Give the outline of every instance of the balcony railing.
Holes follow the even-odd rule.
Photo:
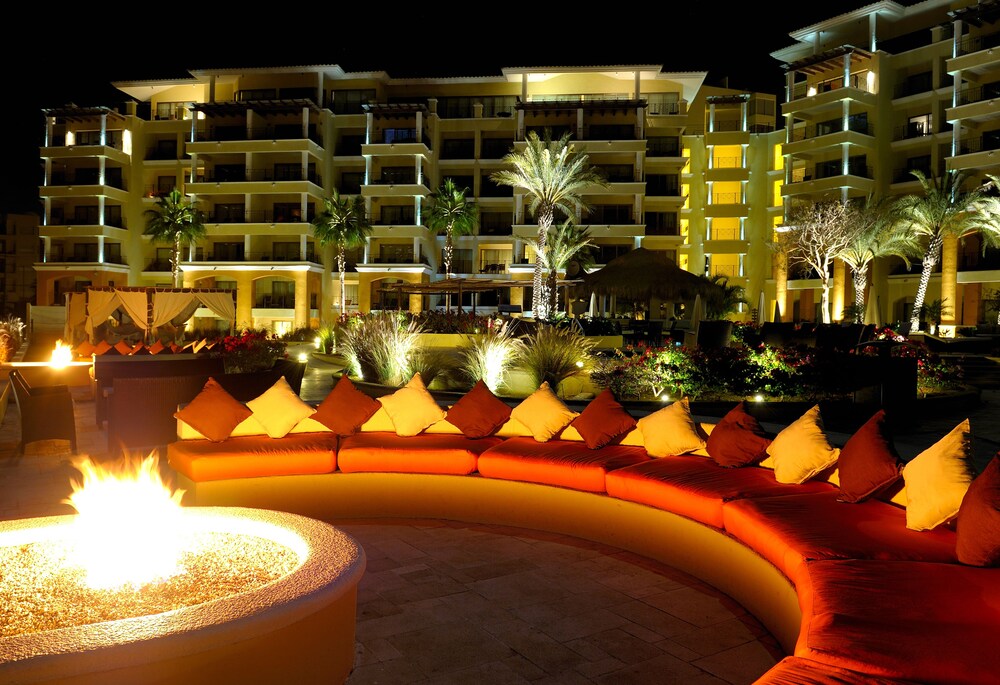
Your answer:
[[[958,106],[994,99],[1000,96],[1000,83],[993,83],[985,84],[979,87],[963,89],[958,96]]]
[[[1000,44],[1000,31],[976,36],[967,36],[959,41],[958,48],[959,55],[964,55],[999,46]]]
[[[306,251],[305,261],[298,252],[292,254],[269,251],[249,252],[245,253],[233,252],[208,253],[200,252],[195,255],[193,259],[189,259],[189,255],[185,253],[182,258],[182,262],[189,263],[214,262],[300,262],[304,261],[316,263],[320,263],[320,259],[312,249]],[[163,264],[166,260],[155,260],[153,264]]]
[[[933,90],[933,83],[932,72],[927,72],[912,76],[896,86],[894,92],[894,98],[900,98],[927,92]]]
[[[713,227],[708,238],[711,240],[739,240],[741,239],[739,227],[723,227],[719,228]]]
[[[711,205],[727,205],[738,204],[742,202],[742,194],[737,192],[721,192],[712,194],[711,201]]]
[[[206,216],[206,223],[286,223],[295,223],[310,222],[315,218],[316,212],[310,207],[305,218],[299,213],[271,210],[257,210],[235,211],[211,212]]]
[[[648,236],[680,236],[680,231],[679,226],[675,224],[656,224],[650,223],[647,218],[645,233]]]
[[[417,129],[413,128],[387,128],[380,131],[376,132],[376,142],[380,142],[384,144],[394,144],[417,143]]]
[[[677,157],[681,156],[681,147],[678,138],[647,138],[647,157]]]
[[[95,253],[83,255],[78,254],[54,256],[51,253],[47,262],[54,263],[102,263],[120,265],[127,265],[127,263],[121,255],[105,255],[101,261]]]
[[[246,169],[206,170],[204,182],[267,182],[298,181],[307,180],[317,185],[322,185],[321,175],[312,170],[304,171],[300,168],[267,168],[263,169]]]
[[[729,168],[741,168],[743,163],[741,156],[720,156],[718,157],[714,157],[712,161],[712,169]]]
[[[739,267],[736,265],[713,265],[710,270],[712,276],[722,276],[730,278],[739,277]]]
[[[106,217],[102,222],[99,218],[91,216],[65,217],[53,215],[47,225],[54,226],[72,225],[75,226],[107,226],[119,228],[124,228],[124,223],[122,217]]]
[[[960,141],[959,150],[958,154],[962,155],[980,152],[1000,149],[1000,136],[992,135],[987,136],[981,136],[973,138],[965,138]]]
[[[124,183],[122,178],[116,178],[105,174],[104,184],[100,183],[99,176],[95,171],[93,172],[89,171],[80,171],[73,173],[59,172],[55,172],[51,174],[49,181],[49,186],[99,185],[103,185],[124,190]]]
[[[303,135],[302,127],[298,124],[291,124],[287,125],[277,124],[248,128],[244,125],[233,125],[225,126],[219,125],[207,127],[196,132],[196,140],[201,142],[208,141],[225,142],[230,141],[265,140],[291,140],[306,139],[310,140],[318,145],[322,145],[322,137],[314,126],[309,127],[307,135]]]

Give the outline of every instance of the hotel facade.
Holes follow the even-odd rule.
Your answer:
[[[386,72],[347,73],[337,65],[195,70],[185,78],[114,83],[126,104],[45,109],[40,262],[36,263],[36,305],[61,305],[64,293],[90,286],[170,286],[169,245],[153,243],[144,233],[147,211],[176,187],[206,215],[207,236],[184,250],[183,286],[235,289],[238,325],[269,326],[278,333],[331,321],[339,312],[402,308],[417,311],[442,306],[439,294],[403,294],[407,285],[441,281],[444,238],[427,230],[423,217],[430,196],[449,176],[476,201],[481,217],[475,234],[457,238],[452,272],[461,278],[502,281],[508,286],[476,295],[482,312],[503,304],[529,307],[534,255],[527,241],[538,232],[524,193],[490,180],[506,154],[523,146],[529,132],[571,133],[573,144],[609,181],[585,194],[588,208],[572,219],[589,229],[598,266],[638,246],[667,253],[686,269],[744,286],[748,300],[772,317],[815,320],[819,281],[780,269],[769,244],[792,202],[921,192],[911,168],[938,175],[948,168],[1000,174],[1000,60],[997,5],[926,1],[908,7],[894,2],[878,2],[789,34],[795,43],[770,54],[787,75],[784,96],[707,86],[705,72],[671,72],[658,65],[506,68],[484,77],[395,78]],[[958,302],[949,330],[984,320],[983,296],[1000,282],[1000,260],[974,237],[949,243],[927,298]],[[363,198],[374,231],[363,247],[350,253],[346,299],[342,304],[332,247],[316,244],[310,224],[334,190]],[[906,318],[920,272],[889,258],[875,264],[871,294],[883,323]],[[839,320],[852,296],[849,275],[840,263],[834,271],[833,314]],[[611,313],[625,304],[602,300],[576,303],[573,312]]]

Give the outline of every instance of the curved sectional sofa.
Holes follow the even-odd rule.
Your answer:
[[[436,406],[417,377],[394,395],[372,400],[342,380],[319,406],[301,406],[282,389],[252,402],[233,404],[225,426],[210,437],[194,426],[222,404],[217,396],[198,398],[178,412],[178,438],[167,447],[167,457],[187,505],[255,507],[287,511],[327,521],[355,518],[436,518],[518,526],[577,536],[648,556],[698,577],[736,599],[771,631],[788,655],[756,681],[760,685],[883,683],[987,684],[1000,682],[1000,573],[996,549],[980,565],[963,562],[956,513],[944,514],[936,525],[915,525],[911,519],[920,493],[902,477],[915,460],[900,465],[900,474],[848,503],[839,470],[865,450],[827,445],[832,462],[817,463],[801,482],[790,482],[775,446],[789,447],[786,429],[772,436],[751,425],[744,464],[724,466],[713,456],[713,432],[732,429],[730,415],[715,423],[694,423],[684,400],[636,420],[607,396],[577,414],[559,403],[546,385],[507,412],[471,400],[485,395],[479,386],[452,406]],[[998,456],[982,474],[971,474],[959,496],[963,509],[976,481],[977,498],[997,491]],[[822,441],[821,417],[814,415],[808,439]],[[998,526],[995,502],[978,521]],[[968,443],[961,425],[946,438]]]

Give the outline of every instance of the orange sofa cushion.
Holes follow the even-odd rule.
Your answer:
[[[753,685],[907,685],[903,680],[875,677],[869,674],[864,674],[796,656],[789,656],[784,658],[755,681]]]
[[[338,435],[330,433],[294,433],[279,439],[262,436],[233,437],[221,442],[198,439],[174,441],[167,446],[168,463],[171,467],[196,482],[226,479],[283,475],[321,474],[336,471]]]
[[[970,567],[958,564],[873,560],[828,560],[809,563],[808,572],[798,588],[804,617],[794,655],[873,675],[938,685],[978,685],[997,682],[1000,664],[996,625],[1000,625],[1000,569]]]
[[[838,502],[839,491],[835,487],[831,492],[798,495],[776,498],[745,499],[726,503],[723,508],[725,530],[752,548],[793,579],[803,562],[820,559],[868,559],[955,562],[955,532],[947,528],[920,532],[908,529],[905,524],[905,510],[896,505],[874,499],[859,503]]]
[[[362,432],[343,438],[338,451],[338,469],[344,472],[394,472],[466,475],[476,471],[478,458],[481,452],[501,442],[501,437],[471,439],[459,434],[447,434],[425,433],[414,436],[401,436],[387,432]]]
[[[547,484],[600,493],[606,492],[605,475],[617,469],[651,460],[644,447],[619,445],[609,445],[593,451],[580,441],[552,440],[542,443],[531,437],[513,437],[505,440],[480,454],[477,468],[482,476]]]
[[[812,481],[799,485],[778,483],[770,469],[752,466],[737,468],[722,467],[709,457],[687,455],[683,456],[667,456],[613,471],[607,474],[607,492],[611,496],[660,508],[721,529],[723,525],[723,504],[727,501],[749,497],[767,497],[808,492],[824,492],[835,488],[825,481]]]

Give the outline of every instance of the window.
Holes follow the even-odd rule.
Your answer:
[[[181,120],[190,118],[190,112],[189,108],[193,105],[193,102],[187,101],[181,101],[177,102],[157,102],[154,116],[156,120]]]
[[[363,113],[363,105],[375,100],[376,95],[374,89],[347,89],[331,91],[331,108],[334,114],[359,114]]]
[[[678,114],[680,110],[679,105],[679,93],[652,93],[647,95],[647,113],[653,115],[663,115]]]
[[[215,206],[213,215],[211,217],[211,221],[218,223],[240,223],[244,221],[245,211],[245,205],[242,203],[220,203]]]
[[[385,225],[414,225],[415,219],[415,214],[413,206],[387,206],[381,208],[379,223]]]
[[[490,138],[484,137],[481,142],[480,159],[501,159],[513,150],[514,144],[513,139],[503,138]]]
[[[300,222],[302,219],[300,203],[281,203],[275,202],[273,208],[272,220],[274,223],[287,222]]]
[[[680,141],[678,137],[649,137],[647,140],[647,155],[653,157],[673,157],[680,156]]]
[[[360,194],[365,175],[364,172],[343,172],[341,176],[341,181],[339,190],[342,195],[355,195]]]
[[[514,111],[516,103],[516,96],[487,96],[482,98],[483,106],[483,117],[510,117]]]
[[[297,242],[275,242],[272,247],[272,256],[275,261],[299,261],[301,256],[300,247]]]
[[[237,97],[238,101],[271,100],[276,99],[277,95],[277,90],[273,88],[263,88],[259,89],[247,89],[239,91]]]
[[[437,112],[441,118],[473,118],[475,99],[466,96],[464,97],[441,97],[438,99]]]
[[[907,138],[928,136],[933,132],[931,122],[931,116],[929,113],[911,117],[907,121]]]
[[[244,258],[244,243],[240,242],[219,242],[214,244],[213,248],[215,261],[242,261]]]
[[[474,148],[474,140],[470,139],[446,139],[442,141],[441,156],[442,159],[473,159],[475,155]]]

